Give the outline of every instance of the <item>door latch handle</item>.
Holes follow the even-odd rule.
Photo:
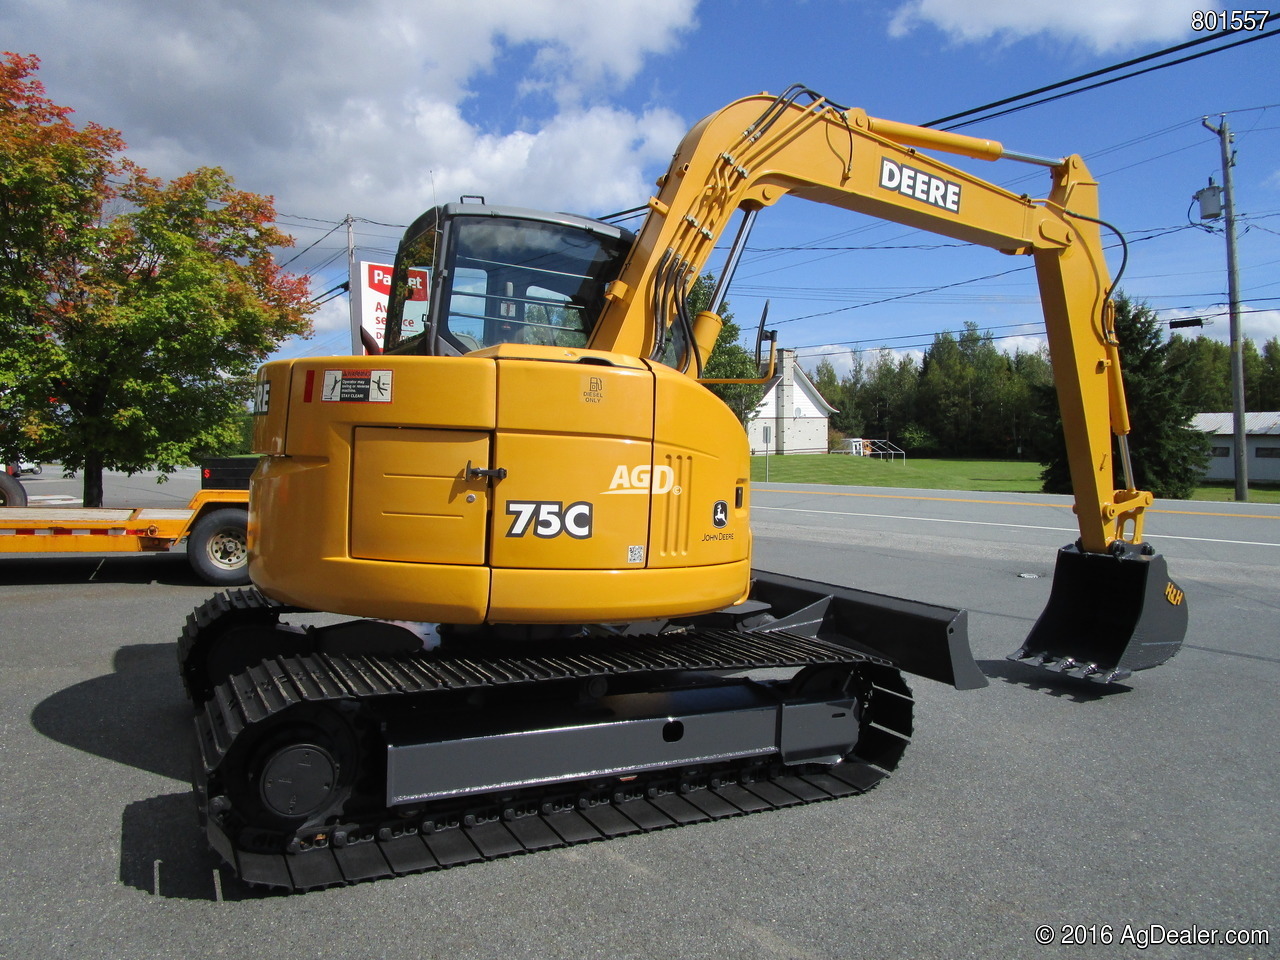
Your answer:
[[[474,467],[469,459],[465,471],[465,477],[467,481],[471,481],[486,478],[493,480],[498,480],[505,479],[508,471],[504,468],[496,468],[490,469]]]

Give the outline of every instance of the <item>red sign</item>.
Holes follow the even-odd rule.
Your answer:
[[[366,264],[368,288],[377,293],[389,297],[391,292],[392,269],[384,265],[374,264]],[[427,272],[423,270],[410,270],[408,280],[410,291],[409,301],[427,301],[428,293]]]

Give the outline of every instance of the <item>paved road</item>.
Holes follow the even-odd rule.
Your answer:
[[[0,637],[7,665],[0,681],[0,957],[229,957],[758,958],[1141,956],[1265,957],[1280,955],[1277,717],[1280,508],[1229,504],[1159,504],[1147,527],[1190,599],[1188,646],[1173,662],[1111,692],[1083,682],[1048,680],[1001,658],[1021,640],[1048,596],[1054,548],[1073,538],[1070,510],[1048,497],[761,485],[755,491],[758,564],[786,572],[969,609],[973,649],[992,685],[966,694],[918,680],[916,736],[898,773],[867,796],[289,898],[249,895],[221,876],[198,831],[187,791],[187,719],[174,667],[174,641],[185,614],[209,594],[178,557],[0,560]],[[1268,930],[1269,946],[1136,946],[1153,930]],[[1131,937],[1128,944],[1045,948],[1035,942],[1042,924],[1060,941],[1064,927],[1082,924],[1085,939]],[[155,489],[186,499],[175,482]]]
[[[120,508],[145,507],[184,507],[200,486],[199,470],[194,467],[179,469],[167,475],[152,471],[146,471],[130,476],[109,472],[104,475],[104,506]],[[77,475],[66,479],[57,465],[44,465],[40,474],[23,476],[21,480],[27,491],[31,507],[81,505],[82,481]]]

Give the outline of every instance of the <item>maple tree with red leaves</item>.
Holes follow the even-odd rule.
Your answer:
[[[20,458],[60,461],[66,470],[83,472],[85,506],[102,505],[102,470],[169,472],[235,444],[257,367],[287,336],[310,333],[308,280],[279,269],[272,252],[294,242],[276,227],[272,198],[234,189],[233,179],[219,168],[201,168],[164,184],[121,155],[125,144],[119,132],[93,123],[73,124],[70,109],[50,102],[35,75],[39,58],[6,52],[0,58],[0,462]]]

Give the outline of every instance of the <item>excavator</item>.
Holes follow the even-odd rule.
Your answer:
[[[758,214],[786,195],[838,207],[1034,260],[1070,463],[1080,538],[1059,550],[1049,604],[1013,658],[1076,682],[1118,683],[1175,655],[1187,628],[1187,600],[1142,532],[1152,494],[1135,488],[1126,439],[1129,430],[1095,183],[1080,156],[1047,158],[1013,152],[997,142],[872,117],[796,85],[780,96],[747,96],[706,117],[686,134],[634,234],[611,221],[491,205],[476,197],[432,208],[410,225],[397,252],[382,353],[268,362],[258,376],[248,535],[252,588],[218,594],[189,615],[178,645],[180,672],[195,710],[197,811],[212,848],[246,884],[301,891],[859,794],[895,770],[911,737],[913,701],[903,673],[968,690],[987,685],[970,652],[965,611],[752,569],[748,449],[740,422],[706,386],[705,366],[723,321],[712,308],[691,315],[685,297],[733,219],[739,222],[710,306],[722,300]],[[1050,177],[1045,198],[1017,195],[934,158],[933,153],[1043,165]],[[760,382],[772,375],[773,341],[757,335]]]

